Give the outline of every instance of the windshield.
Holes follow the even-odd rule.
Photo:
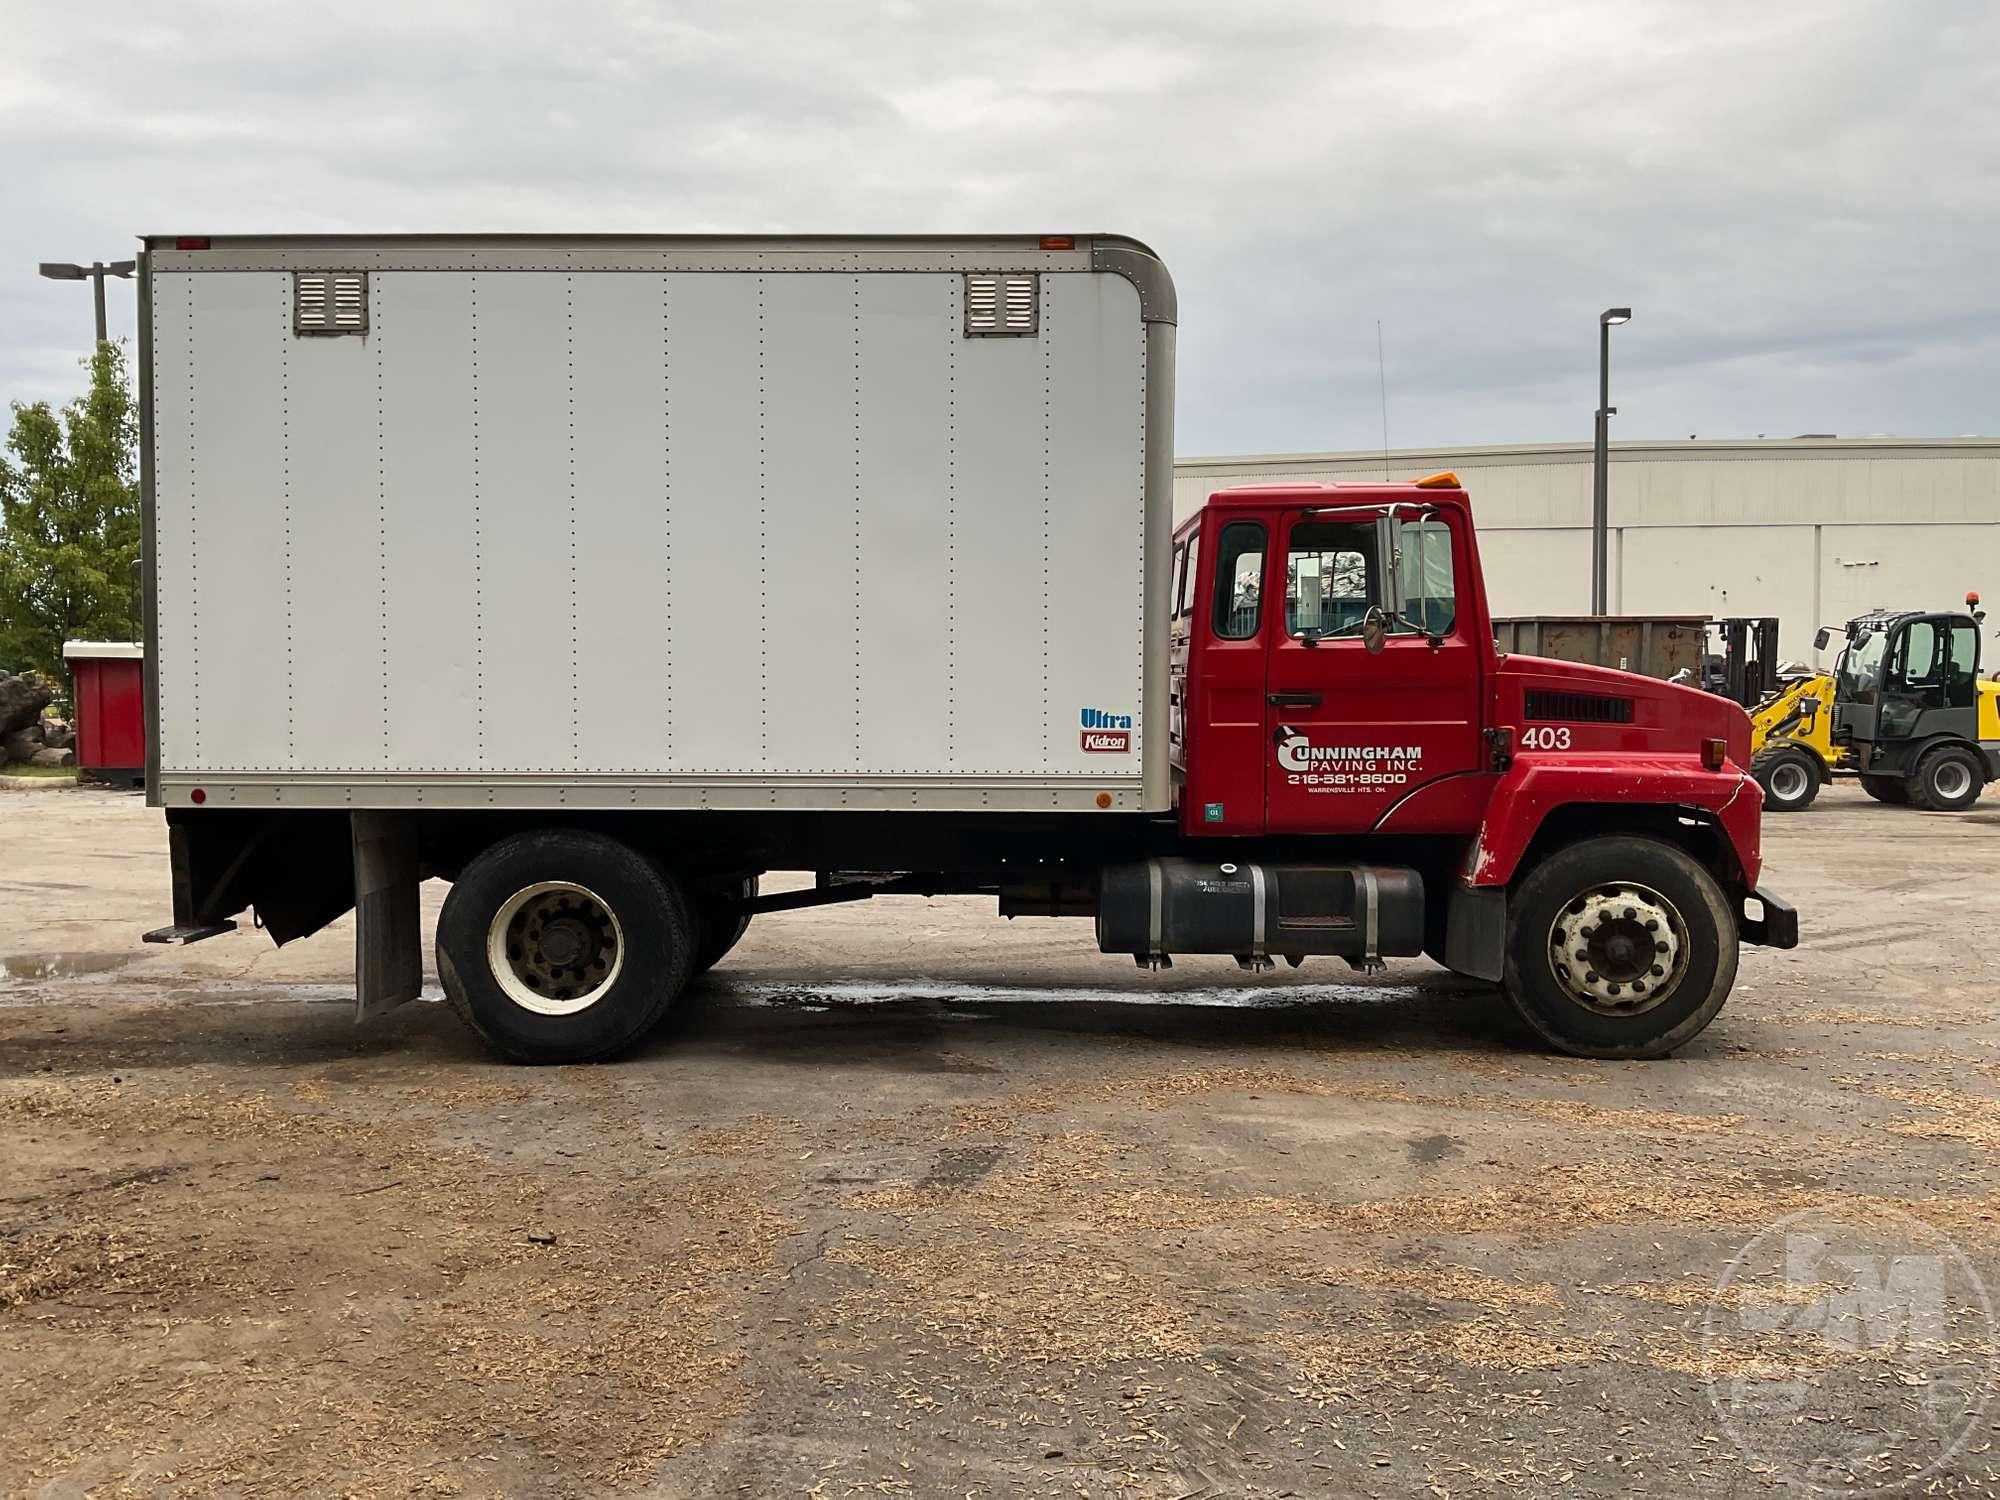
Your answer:
[[[1880,683],[1888,639],[1888,632],[1863,629],[1841,654],[1838,669],[1838,692],[1842,697],[1858,703],[1872,702]]]

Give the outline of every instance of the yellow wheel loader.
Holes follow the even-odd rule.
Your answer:
[[[1834,775],[1856,775],[1867,794],[1882,802],[1938,811],[1958,810],[1977,801],[1986,783],[2000,776],[2000,681],[1978,679],[1980,632],[1983,616],[1976,593],[1967,595],[1967,613],[1933,614],[1879,611],[1850,621],[1837,669],[1787,681],[1752,709],[1752,773],[1763,791],[1767,811],[1803,811]],[[1815,644],[1824,649],[1830,632],[1822,630]]]

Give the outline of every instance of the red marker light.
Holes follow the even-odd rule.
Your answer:
[[[184,251],[199,250],[208,250],[210,246],[210,237],[202,236],[177,237],[175,244],[175,249]]]
[[[206,794],[204,789],[198,787],[191,790],[189,795],[191,802],[198,805],[204,803],[206,799]]]
[[[1039,248],[1046,251],[1075,249],[1075,240],[1073,236],[1042,236],[1039,242]]]

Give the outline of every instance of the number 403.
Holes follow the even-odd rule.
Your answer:
[[[1572,732],[1569,727],[1530,727],[1523,732],[1522,741],[1524,748],[1560,750],[1571,748]]]

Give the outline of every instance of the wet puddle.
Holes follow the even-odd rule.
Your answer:
[[[734,996],[752,1004],[816,1011],[850,1008],[908,1006],[919,1003],[946,1008],[975,1008],[1017,1005],[1119,1004],[1251,1008],[1286,1008],[1338,1002],[1384,1003],[1406,999],[1421,985],[1295,984],[1144,990],[958,984],[938,980],[782,985],[731,983]]]
[[[71,978],[116,971],[133,963],[139,955],[126,953],[85,952],[6,956],[0,959],[0,967],[10,979],[30,981]]]

